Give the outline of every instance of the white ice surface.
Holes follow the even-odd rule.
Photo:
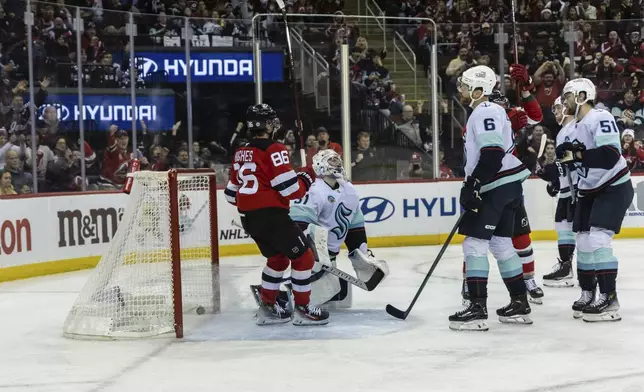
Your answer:
[[[220,316],[201,316],[201,324],[188,329],[183,341],[170,337],[129,341],[81,341],[62,338],[62,323],[91,270],[80,272],[0,284],[0,392],[17,391],[215,391],[307,391],[393,391],[510,391],[514,392],[541,391],[644,391],[644,321],[642,241],[616,241],[616,254],[620,261],[618,291],[624,320],[608,324],[587,324],[572,318],[570,306],[579,293],[577,289],[548,289],[543,306],[533,305],[533,326],[501,325],[494,316],[494,309],[507,304],[507,294],[494,264],[490,273],[490,332],[456,332],[448,330],[447,316],[460,308],[461,246],[450,247],[407,321],[394,320],[383,311],[387,303],[405,309],[437,253],[438,247],[376,249],[376,256],[388,260],[392,274],[376,291],[369,293],[354,289],[354,309],[335,313],[327,327],[296,327],[289,325],[258,327],[251,322],[255,307],[248,286],[259,281],[263,261],[258,257],[225,258],[221,263],[224,309]],[[556,243],[535,243],[538,277],[549,271],[557,256]],[[345,259],[339,266],[350,269]]]

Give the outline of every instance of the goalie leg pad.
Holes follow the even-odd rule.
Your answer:
[[[383,280],[389,273],[389,269],[385,260],[376,260],[375,257],[368,255],[358,248],[349,253],[349,257],[356,272],[357,278],[365,282],[369,281],[376,271],[380,271],[384,275]]]

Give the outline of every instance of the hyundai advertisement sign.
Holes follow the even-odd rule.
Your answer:
[[[148,95],[136,94],[136,107],[133,111],[130,95],[92,94],[92,89],[85,89],[83,97],[83,112],[85,121],[95,120],[99,130],[106,131],[113,124],[118,125],[120,129],[132,131],[132,117],[136,114],[137,124],[137,129],[141,130],[138,121],[142,120],[145,122],[150,132],[170,130],[175,122],[175,103],[173,95]],[[42,114],[47,107],[52,106],[56,108],[59,121],[71,123],[80,121],[81,109],[78,104],[78,95],[70,93],[52,93],[46,98],[46,103],[39,108],[39,118],[42,119]]]
[[[254,75],[253,52],[191,52],[190,66],[186,65],[185,52],[155,52],[141,51],[136,53],[136,65],[143,78],[153,73],[163,71],[167,72],[168,83],[185,83],[188,67],[191,71],[191,81],[195,83],[214,82],[242,82],[253,83]],[[283,68],[283,52],[262,52],[262,82],[280,82],[284,81]]]

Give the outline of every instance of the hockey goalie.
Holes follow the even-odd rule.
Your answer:
[[[348,250],[348,255],[359,281],[367,282],[379,270],[386,277],[389,272],[387,263],[382,260],[377,260],[368,248],[363,214],[360,210],[359,197],[354,187],[346,178],[340,157],[334,150],[322,150],[315,155],[312,160],[313,171],[317,177],[304,198],[292,202],[289,215],[302,229],[309,239],[316,256],[316,262],[312,270],[311,283],[311,304],[326,305],[331,308],[350,308],[352,300],[352,284],[326,271],[323,264],[336,268],[336,258],[340,251],[340,247],[344,242]],[[279,296],[279,302],[288,307],[288,292],[282,291]],[[258,301],[259,286],[251,286],[253,294]],[[288,277],[284,283],[288,289]]]

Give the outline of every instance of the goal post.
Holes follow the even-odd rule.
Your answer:
[[[115,236],[85,285],[68,315],[63,328],[64,336],[72,338],[98,339],[138,338],[173,333],[180,339],[184,333],[184,315],[192,314],[217,313],[220,309],[219,259],[217,218],[216,173],[208,169],[173,169],[167,172],[140,171],[133,174],[134,180],[125,211]]]

